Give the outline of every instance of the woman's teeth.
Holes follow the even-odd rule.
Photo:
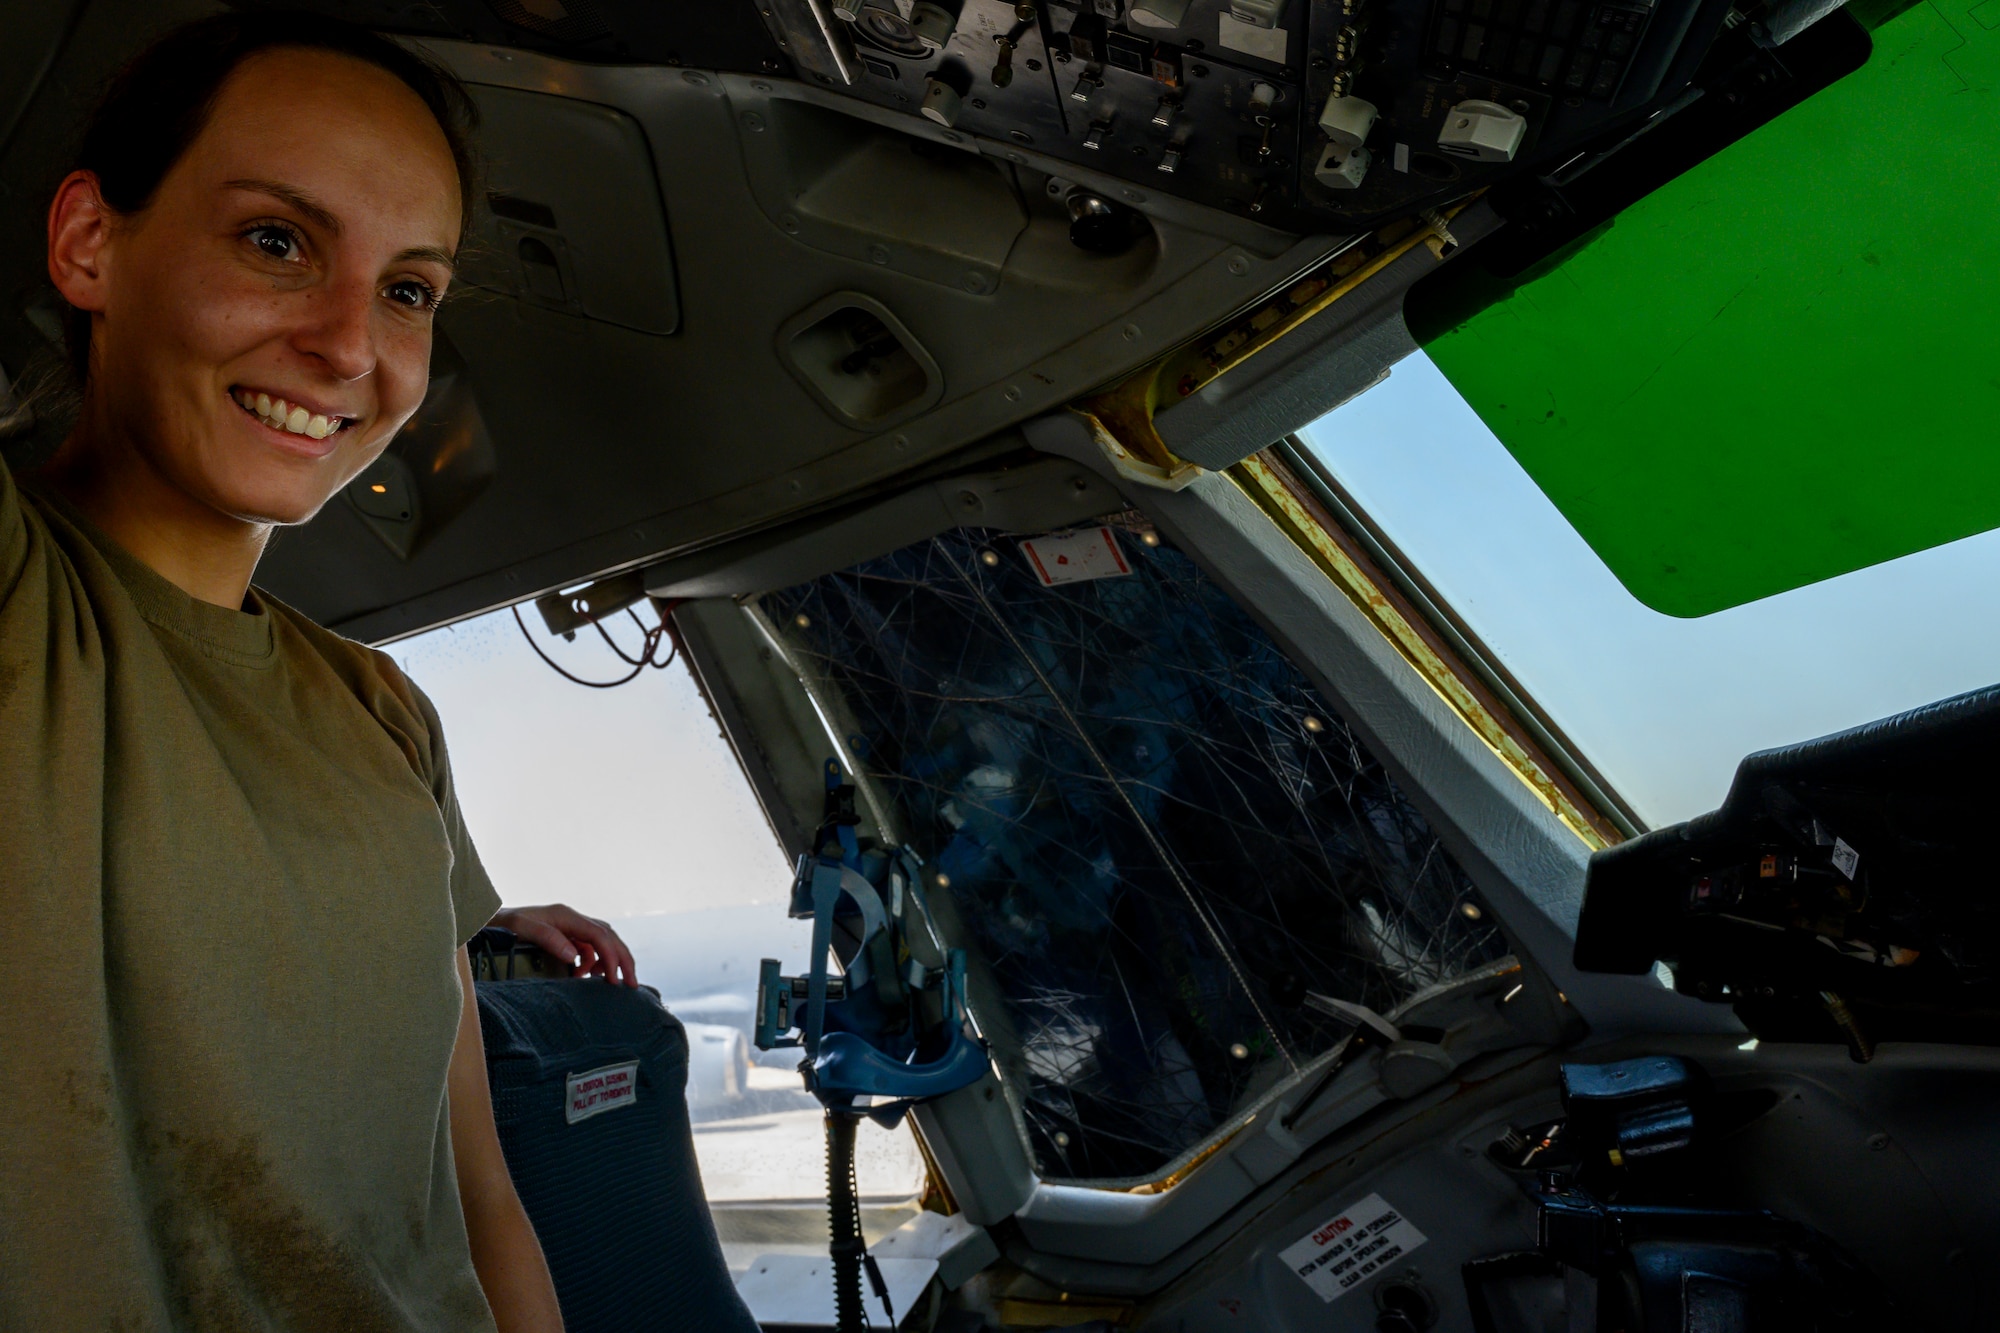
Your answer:
[[[233,395],[238,404],[270,426],[317,440],[325,438],[345,426],[345,419],[312,413],[302,406],[290,405],[282,398],[273,399],[267,394],[239,390]]]

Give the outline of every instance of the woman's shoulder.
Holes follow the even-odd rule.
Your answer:
[[[390,654],[337,633],[259,588],[255,592],[267,612],[273,617],[281,652],[306,654],[331,670],[365,707],[393,731],[411,733],[419,748],[428,754],[436,745],[440,725],[433,704]]]

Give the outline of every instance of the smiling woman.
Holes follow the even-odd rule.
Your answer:
[[[465,831],[435,710],[390,658],[327,632],[250,586],[273,529],[303,522],[381,453],[426,396],[433,323],[472,198],[463,90],[411,52],[357,28],[291,15],[227,15],[172,32],[116,77],[48,211],[47,271],[72,312],[67,332],[82,399],[76,426],[48,464],[18,488],[0,464],[0,902],[11,929],[0,1017],[0,1327],[560,1330],[555,1294],[496,1137],[463,942],[495,916],[498,898]],[[610,932],[565,909],[523,909],[503,919],[557,951],[631,968]],[[372,966],[327,973],[325,959],[365,938]],[[52,974],[41,959],[53,948],[83,962]]]
[[[465,214],[464,149],[455,147],[436,108],[398,71],[339,50],[291,45],[251,52],[201,105],[203,125],[168,171],[150,171],[162,154],[119,112],[151,100],[142,65],[112,99],[49,210],[50,275],[74,312],[68,329],[72,360],[87,386],[83,417],[50,468],[50,476],[132,552],[205,601],[237,605],[272,525],[301,523],[378,454],[421,403],[427,384],[432,315],[448,283]],[[165,508],[208,541],[148,541],[126,515]]]

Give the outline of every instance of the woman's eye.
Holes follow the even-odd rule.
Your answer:
[[[437,299],[435,291],[426,284],[413,280],[407,280],[390,284],[385,293],[393,301],[412,309],[429,310],[435,306]]]
[[[297,239],[285,229],[272,226],[254,228],[248,235],[248,239],[266,256],[281,261],[290,261],[296,257],[299,248]]]

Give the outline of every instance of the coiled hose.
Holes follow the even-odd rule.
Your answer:
[[[861,1333],[868,1326],[862,1301],[861,1272],[865,1243],[862,1234],[853,1166],[858,1116],[830,1111],[825,1114],[830,1232],[830,1255],[834,1282],[836,1333]]]

